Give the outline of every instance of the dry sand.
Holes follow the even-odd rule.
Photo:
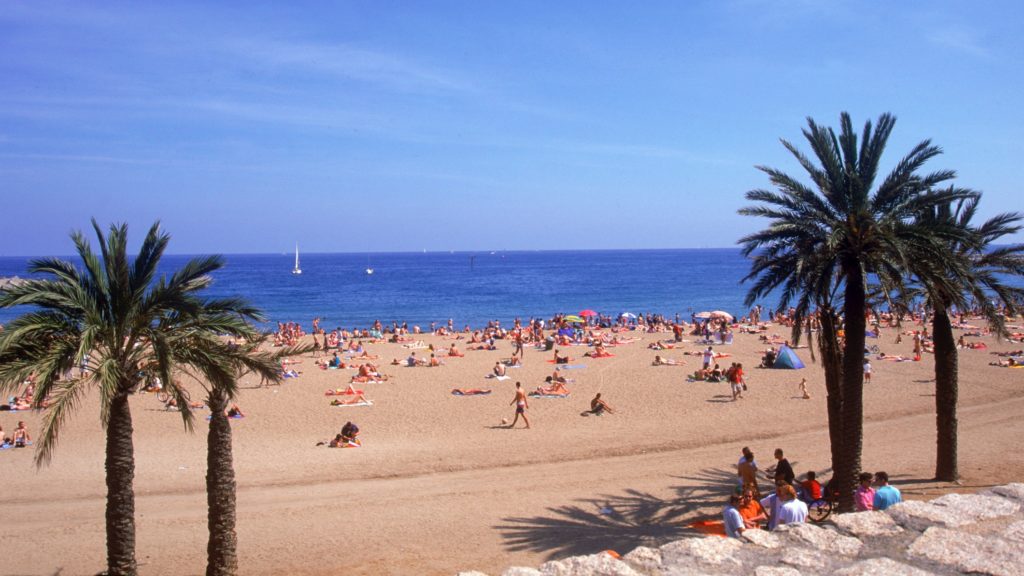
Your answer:
[[[359,385],[375,403],[372,407],[331,407],[324,389],[346,386],[353,370],[321,371],[304,357],[301,377],[267,389],[245,382],[239,403],[249,416],[233,422],[241,573],[250,574],[449,574],[465,568],[498,573],[508,565],[536,565],[549,558],[613,548],[623,553],[640,544],[657,544],[685,534],[688,519],[720,509],[742,445],[750,445],[764,467],[775,447],[784,447],[799,474],[814,468],[828,477],[829,456],[821,369],[806,349],[797,351],[809,366],[801,371],[754,369],[765,346],[756,336],[737,334],[735,345],[717,347],[745,365],[750,389],[742,400],[731,403],[727,383],[685,382],[699,358],[689,355],[687,368],[650,366],[655,354],[646,344],[670,334],[645,334],[640,342],[613,348],[615,358],[583,360],[584,347],[562,348],[587,368],[566,372],[572,394],[568,399],[530,399],[531,430],[501,428],[500,421],[514,416],[510,403],[516,379],[531,390],[553,371],[549,352],[527,350],[524,368],[510,369],[511,381],[483,379],[497,359],[510,356],[510,343],[501,343],[498,351],[470,351],[438,368],[381,367],[393,377],[388,383]],[[866,386],[864,464],[868,470],[886,469],[909,498],[952,490],[967,490],[1024,479],[1024,464],[1010,453],[1008,439],[1024,437],[1024,370],[990,367],[991,351],[1018,349],[1022,345],[982,338],[990,349],[961,351],[961,486],[931,483],[934,453],[932,357],[920,362],[873,361],[874,381]],[[96,397],[91,397],[66,428],[51,466],[35,471],[30,450],[0,451],[0,483],[5,489],[2,574],[94,574],[105,567],[103,440]],[[205,422],[200,411],[195,434],[185,433],[178,414],[165,411],[153,395],[142,394],[132,399],[136,447],[137,551],[142,574],[199,574],[206,564]],[[363,448],[330,450],[315,444],[333,436],[348,419],[362,427]],[[580,417],[598,391],[619,411],[614,416]],[[20,418],[37,434],[40,416],[33,413],[0,413],[0,423],[8,433]],[[911,355],[910,338],[897,346],[889,329],[876,343],[889,354]],[[372,344],[367,348],[387,361],[409,355],[399,344]],[[452,387],[492,387],[491,396],[454,397]],[[796,385],[806,375],[813,399],[800,400]],[[679,350],[659,352],[663,357],[684,358]],[[449,339],[422,337],[445,348]]]

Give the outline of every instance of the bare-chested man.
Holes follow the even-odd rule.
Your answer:
[[[528,407],[527,395],[521,386],[521,382],[516,382],[516,388],[514,400],[509,405],[516,404],[516,412],[515,417],[511,424],[507,427],[513,428],[517,422],[520,416],[522,416],[528,430],[530,428],[530,424],[525,412]]]

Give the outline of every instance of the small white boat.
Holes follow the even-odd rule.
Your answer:
[[[367,267],[365,271],[367,275],[372,275],[374,272],[374,270],[375,269]]]
[[[294,267],[291,274],[298,275],[303,274],[300,267],[299,256],[299,250],[296,242],[295,253],[295,262]]]

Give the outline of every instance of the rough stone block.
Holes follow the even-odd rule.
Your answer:
[[[704,538],[693,538],[681,540],[664,545],[660,549],[662,557],[662,566],[666,568],[674,566],[687,566],[696,561],[717,566],[726,565],[737,565],[741,563],[733,556],[742,545],[739,539],[715,537],[706,537]]]
[[[843,536],[832,530],[825,529],[808,523],[800,523],[781,526],[775,531],[781,536],[798,544],[805,544],[822,553],[831,554],[838,554],[848,556],[856,556],[864,545],[854,537]]]
[[[458,572],[456,576],[488,576],[487,574],[476,570],[470,571],[464,571]]]
[[[1024,483],[1011,483],[1011,484],[995,487],[990,490],[991,492],[1004,497],[1020,501],[1024,501]]]
[[[996,537],[984,537],[939,527],[933,527],[928,529],[911,544],[907,552],[913,557],[922,557],[961,571],[998,576],[1019,576],[1024,562],[1024,547]]]
[[[742,532],[742,539],[754,545],[769,549],[777,549],[781,544],[779,538],[774,534],[765,530],[757,529],[749,529]]]
[[[510,567],[503,572],[501,576],[543,576],[539,570],[527,567]]]
[[[657,549],[641,546],[631,551],[623,557],[623,561],[638,571],[645,573],[650,573],[655,571],[662,563],[662,557],[661,552]]]
[[[801,576],[800,571],[794,568],[782,566],[758,566],[754,571],[755,576]]]
[[[854,536],[859,537],[892,536],[903,531],[890,516],[882,512],[873,512],[873,511],[834,515],[834,522],[838,529]]]
[[[818,569],[824,568],[826,563],[825,557],[821,552],[808,550],[801,548],[792,548],[786,550],[780,558],[780,562],[793,566],[798,566],[803,568]]]
[[[836,571],[834,576],[934,576],[933,573],[887,558],[874,558],[866,560],[860,561],[850,566]]]
[[[634,569],[624,562],[605,553],[601,553],[585,556],[576,556],[544,563],[540,568],[540,573],[544,576],[641,576]]]
[[[1003,538],[1013,541],[1024,542],[1024,521],[1018,521],[1008,527],[1003,533]]]
[[[951,493],[930,501],[931,503],[951,510],[955,510],[957,514],[964,517],[972,518],[977,521],[1002,517],[1017,513],[1021,509],[1021,505],[1014,501],[998,496],[975,494],[967,494]]]
[[[887,512],[898,524],[914,530],[921,531],[933,526],[959,527],[990,519],[1001,517],[1016,513],[1020,508],[1019,503],[997,496],[988,496],[972,494],[967,495],[952,493],[928,502],[906,501],[889,508]]]

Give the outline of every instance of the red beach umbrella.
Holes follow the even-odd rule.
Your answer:
[[[599,314],[597,312],[590,309],[588,309],[580,312],[579,311],[579,316],[584,317],[591,317],[596,316]]]

